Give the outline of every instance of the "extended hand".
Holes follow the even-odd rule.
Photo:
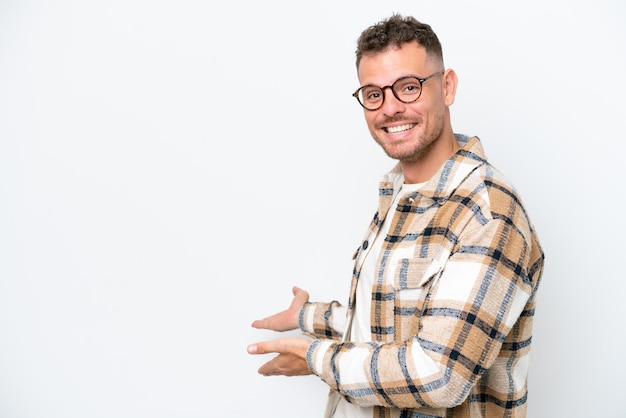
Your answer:
[[[249,354],[257,354],[278,353],[278,355],[268,362],[262,365],[258,370],[259,373],[266,376],[274,375],[295,376],[312,374],[306,362],[306,355],[310,340],[302,338],[283,338],[272,341],[262,342],[250,345],[247,350]]]
[[[309,294],[304,290],[294,286],[292,290],[294,297],[288,309],[260,320],[256,320],[251,324],[254,328],[274,330],[275,331],[285,331],[297,329],[299,327],[298,318],[301,308],[309,299]]]

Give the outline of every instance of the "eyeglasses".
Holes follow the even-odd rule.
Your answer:
[[[373,111],[382,107],[385,98],[384,93],[387,88],[390,88],[395,98],[404,103],[411,103],[416,101],[420,98],[422,91],[422,86],[424,82],[434,77],[444,74],[445,70],[442,70],[424,78],[420,78],[413,76],[407,76],[399,78],[390,86],[379,87],[374,85],[369,85],[363,86],[358,89],[352,94],[358,101],[361,106],[367,110]]]

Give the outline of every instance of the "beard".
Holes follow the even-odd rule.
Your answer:
[[[444,115],[440,114],[433,119],[424,123],[419,123],[422,121],[408,121],[403,118],[389,118],[381,123],[377,124],[376,128],[381,129],[380,127],[390,123],[401,122],[418,124],[413,129],[421,125],[422,131],[416,134],[417,136],[408,143],[399,144],[387,143],[377,136],[374,130],[372,133],[374,139],[383,149],[388,156],[393,159],[406,162],[415,161],[422,159],[436,143],[441,136],[444,129],[445,119]]]

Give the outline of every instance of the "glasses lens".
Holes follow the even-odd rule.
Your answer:
[[[379,108],[383,101],[383,91],[379,87],[373,86],[363,86],[358,92],[358,99],[363,106],[367,109],[373,110]]]
[[[419,80],[415,77],[406,77],[400,79],[396,81],[392,87],[393,91],[397,98],[403,102],[408,103],[415,101],[420,97],[421,91],[421,84]]]

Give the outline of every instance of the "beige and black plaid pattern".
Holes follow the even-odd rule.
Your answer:
[[[302,329],[316,338],[309,349],[307,360],[311,369],[332,388],[351,402],[364,406],[374,406],[374,417],[525,417],[528,367],[536,293],[542,272],[544,256],[536,234],[518,194],[506,179],[488,163],[478,139],[456,135],[462,147],[420,191],[402,198],[396,208],[389,208],[402,179],[398,166],[387,175],[379,189],[380,203],[365,240],[355,256],[356,260],[347,310],[336,302],[329,304],[307,304],[300,315]],[[378,262],[377,281],[372,290],[371,313],[371,343],[341,343],[345,326],[353,311],[361,264],[359,253],[373,238],[386,216],[391,216],[391,226]]]

